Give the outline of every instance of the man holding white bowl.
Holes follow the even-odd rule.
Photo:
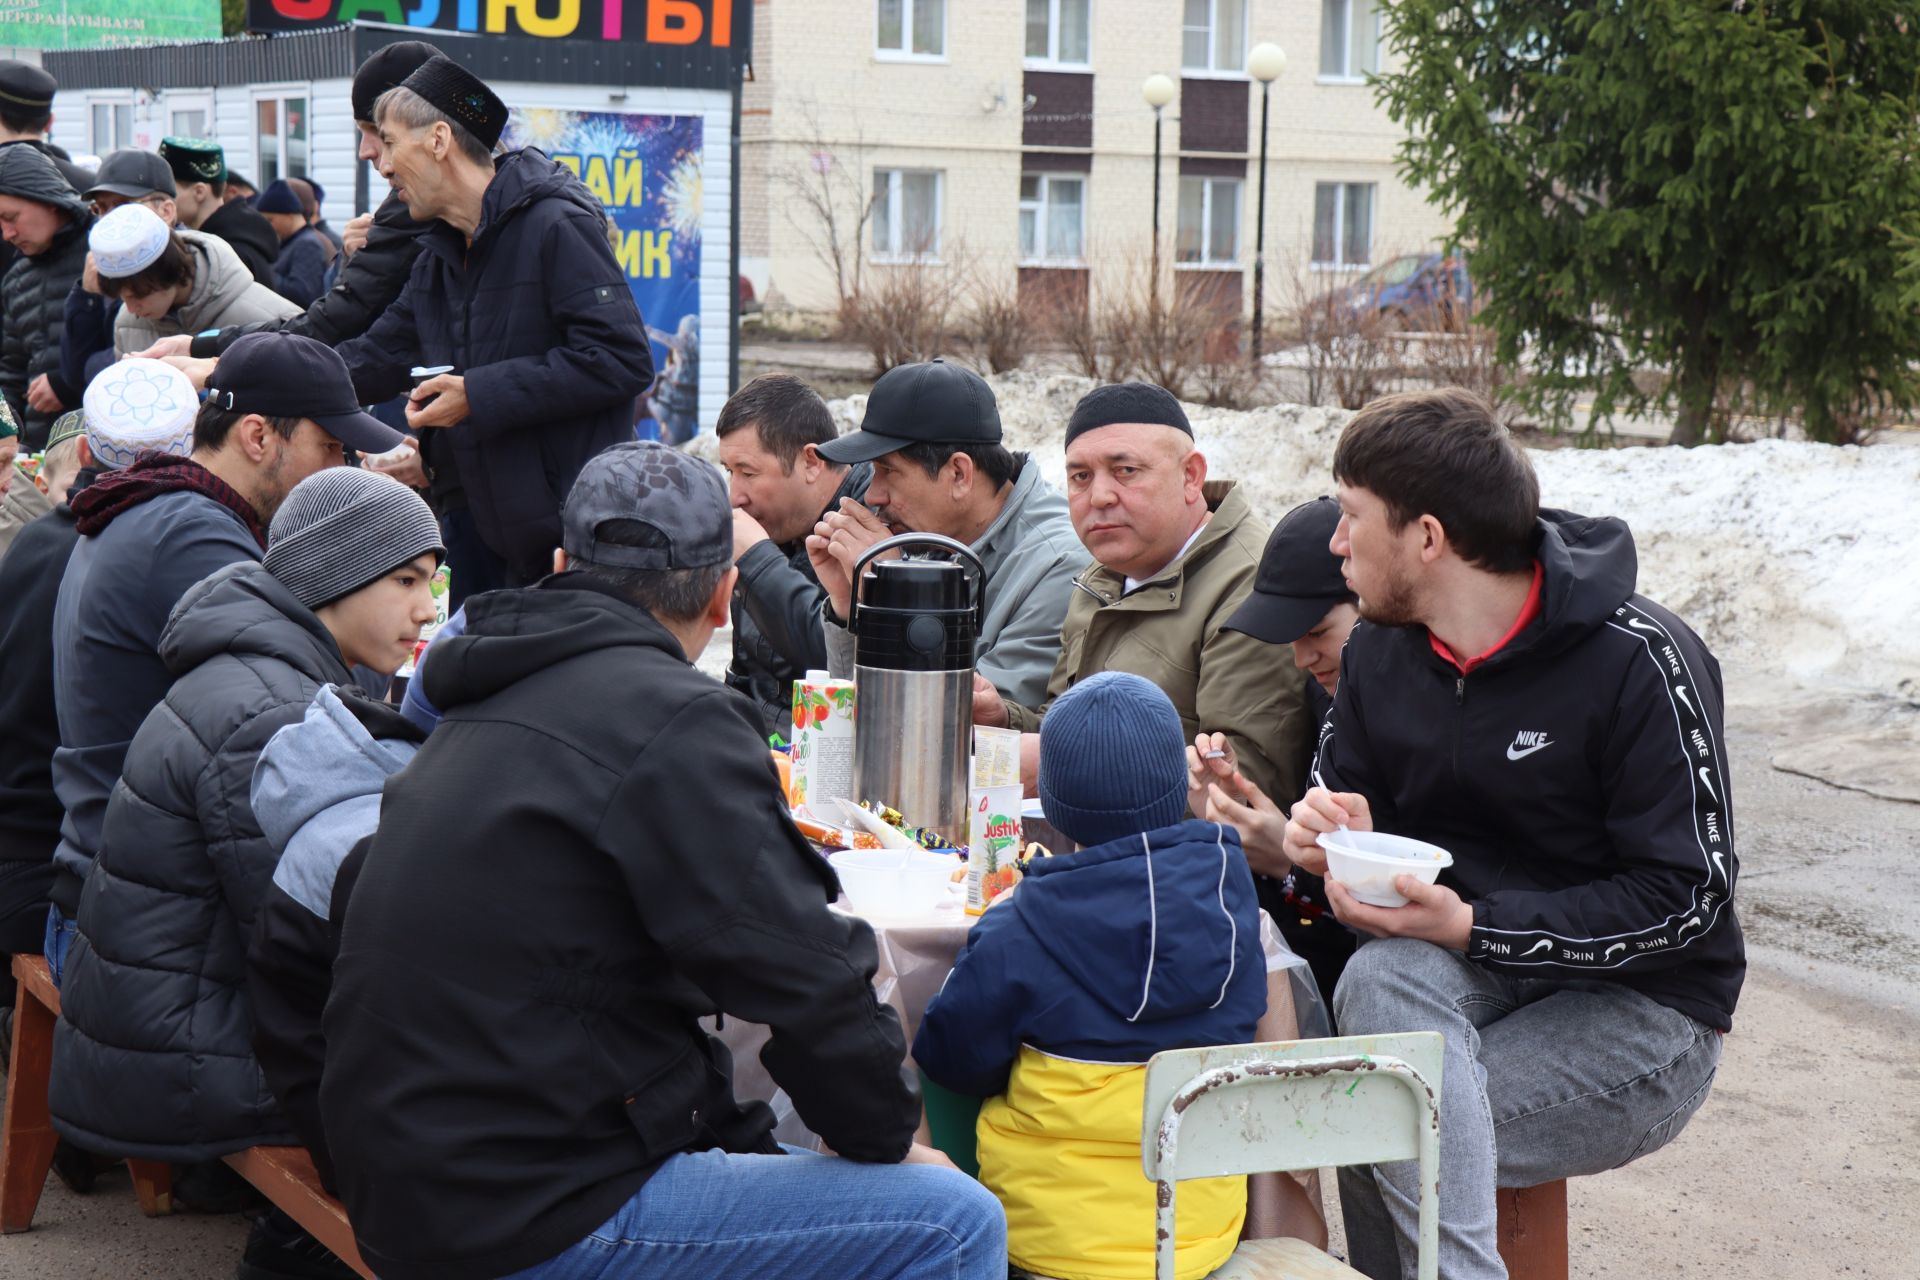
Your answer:
[[[1370,404],[1345,429],[1333,462],[1342,516],[1331,541],[1363,615],[1346,646],[1334,708],[1321,733],[1312,787],[1279,834],[1275,812],[1248,841],[1281,839],[1284,856],[1311,873],[1327,872],[1326,844],[1375,829],[1431,843],[1451,854],[1451,867],[1392,879],[1406,906],[1367,905],[1333,877],[1326,888],[1337,918],[1370,935],[1342,975],[1334,1004],[1343,1035],[1433,1030],[1443,1032],[1440,1273],[1454,1280],[1506,1277],[1496,1244],[1496,1186],[1525,1186],[1619,1167],[1670,1142],[1707,1096],[1745,972],[1744,946],[1732,903],[1735,861],[1718,665],[1699,638],[1669,611],[1635,593],[1637,559],[1624,523],[1541,509],[1532,466],[1479,397],[1447,389],[1392,396]],[[1341,1197],[1356,1267],[1375,1278],[1414,1276],[1418,1193],[1414,1163],[1341,1170]]]

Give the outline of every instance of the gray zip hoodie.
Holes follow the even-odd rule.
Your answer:
[[[272,878],[275,886],[323,921],[327,918],[336,872],[352,846],[377,828],[383,784],[410,761],[418,745],[400,739],[376,739],[345,706],[332,686],[321,689],[301,722],[280,729],[263,750],[254,774],[252,796],[255,814],[267,839],[283,853]]]

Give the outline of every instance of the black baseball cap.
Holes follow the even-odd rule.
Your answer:
[[[1324,495],[1293,509],[1277,524],[1268,540],[1257,569],[1254,590],[1225,623],[1223,629],[1240,632],[1271,644],[1291,644],[1314,629],[1334,605],[1357,599],[1345,582],[1340,559],[1328,549],[1341,515],[1337,501]]]
[[[588,460],[577,477],[561,509],[562,545],[569,557],[611,567],[661,571],[703,568],[733,563],[732,507],[726,484],[712,464],[656,442],[635,442],[613,445]],[[605,527],[615,523],[625,527],[617,533]]]
[[[274,332],[246,334],[224,352],[208,381],[208,398],[223,409],[272,417],[311,419],[337,440],[363,454],[380,454],[398,446],[405,436],[361,410],[345,363],[333,348],[306,336]]]
[[[819,455],[841,465],[871,461],[908,446],[925,443],[965,445],[998,444],[1002,439],[1002,428],[993,391],[979,373],[937,357],[930,361],[898,366],[883,374],[871,388],[860,430],[819,445]]]
[[[178,195],[173,172],[168,162],[159,155],[152,152],[129,148],[115,151],[104,158],[98,170],[96,180],[83,194],[89,199],[103,192],[135,200],[157,193],[172,198]]]

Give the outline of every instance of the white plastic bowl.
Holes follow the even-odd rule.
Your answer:
[[[1394,878],[1407,873],[1430,885],[1435,882],[1440,871],[1453,865],[1450,852],[1433,844],[1380,832],[1337,831],[1320,835],[1316,841],[1328,854],[1328,878],[1340,881],[1360,902],[1382,907],[1406,906],[1408,899],[1393,888]]]
[[[860,916],[896,917],[922,915],[935,911],[952,895],[952,873],[963,865],[957,857],[918,850],[858,849],[836,852],[827,859],[839,878],[848,908]]]

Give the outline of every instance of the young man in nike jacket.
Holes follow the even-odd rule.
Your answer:
[[[1735,862],[1719,667],[1698,637],[1670,612],[1635,593],[1636,552],[1623,522],[1542,509],[1529,461],[1477,396],[1451,389],[1392,396],[1369,405],[1345,430],[1333,461],[1342,516],[1332,541],[1364,617],[1347,643],[1334,709],[1320,736],[1315,787],[1293,808],[1284,850],[1300,868],[1324,874],[1327,859],[1315,838],[1344,824],[1420,838],[1451,850],[1455,862],[1433,887],[1401,876],[1402,908],[1366,906],[1330,879],[1329,900],[1340,919],[1372,935],[1351,960],[1335,994],[1343,1034],[1439,1030],[1447,1041],[1442,1084],[1440,1273],[1454,1280],[1506,1277],[1496,1246],[1495,1189],[1611,1170],[1670,1142],[1707,1096],[1745,971],[1744,948],[1732,901]],[[1373,1278],[1414,1276],[1418,1187],[1412,1162],[1341,1171],[1341,1197],[1356,1265]]]

